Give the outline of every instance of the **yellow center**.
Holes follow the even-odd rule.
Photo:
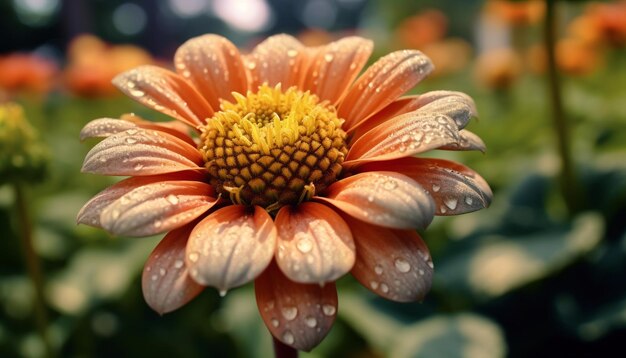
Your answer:
[[[283,92],[280,85],[273,88],[262,84],[256,93],[248,92],[246,96],[234,92],[235,103],[224,101],[221,105],[221,111],[216,113],[202,130],[200,149],[210,176],[210,182],[221,195],[236,204],[259,205],[272,212],[284,205],[297,204],[312,197],[315,193],[323,190],[336,180],[341,171],[341,165],[347,152],[346,134],[341,128],[342,121],[337,117],[334,107],[325,102],[320,102],[318,97],[308,92],[302,92],[293,87]]]

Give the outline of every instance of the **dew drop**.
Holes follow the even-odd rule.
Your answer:
[[[143,169],[144,165],[142,164],[136,164],[134,168],[135,171],[139,171],[139,170]]]
[[[420,275],[424,275],[425,274],[424,270],[420,269],[418,270],[420,271],[418,271]]]
[[[219,292],[220,297],[225,297],[225,295],[226,295],[228,291],[225,289],[220,289]]]
[[[160,220],[155,220],[154,224],[153,224],[155,228],[160,228],[162,225],[162,221]]]
[[[298,51],[294,49],[291,49],[287,51],[287,55],[290,57],[296,57],[298,55]]]
[[[281,312],[283,316],[285,319],[290,321],[295,319],[297,317],[298,311],[296,307],[291,306],[289,307],[285,307],[281,308]]]
[[[165,276],[167,272],[167,270],[163,268],[161,268],[159,269],[159,273],[161,276]]]
[[[303,253],[307,253],[311,251],[313,245],[311,240],[307,238],[302,238],[304,239],[301,239],[297,242],[296,247],[299,248],[297,249]]]
[[[156,281],[158,279],[158,275],[154,274],[151,276],[151,280],[153,281]]]
[[[308,327],[313,328],[317,326],[317,321],[315,317],[311,316],[307,316],[305,319],[305,323]]]
[[[380,286],[382,292],[384,293],[388,293],[389,291],[389,287],[384,283],[383,282]]]
[[[447,210],[444,206],[440,206],[440,213],[444,214],[448,211]]]
[[[428,261],[427,263],[430,268],[433,269],[434,269],[434,265],[432,261]]]
[[[274,328],[277,328],[279,326],[279,322],[276,318],[272,318],[274,319],[271,319],[271,323]]]
[[[376,265],[374,268],[374,270],[377,275],[381,275],[383,272],[383,267],[380,265]]]
[[[179,200],[177,196],[172,194],[169,194],[166,198],[167,201],[173,205],[175,205],[179,203]]]
[[[284,332],[282,336],[283,341],[287,344],[293,344],[295,340],[295,338],[291,331],[288,330]]]
[[[139,97],[143,97],[145,94],[145,92],[139,89],[131,89],[129,92],[131,96],[139,98]],[[130,81],[129,83],[131,83]]]
[[[322,310],[325,315],[330,316],[334,315],[336,311],[336,310],[335,306],[329,304],[326,304],[322,305]]]
[[[334,58],[335,57],[331,54],[326,54],[324,57],[325,61],[327,62],[331,62]]]
[[[184,263],[182,260],[176,260],[174,264],[174,267],[177,269],[179,269],[183,267]]]
[[[125,141],[126,141],[127,144],[133,144],[137,143],[137,139],[131,137],[127,137]]]
[[[396,269],[400,272],[405,273],[410,271],[411,267],[409,263],[405,260],[401,258],[399,258],[394,261],[394,262]]]
[[[473,200],[472,198],[468,196],[468,197],[465,198],[465,202],[466,204],[471,206],[473,204]]]
[[[189,261],[193,262],[197,262],[199,258],[199,254],[197,252],[193,252],[188,255],[188,257]]]
[[[435,184],[433,184],[432,187],[433,192],[437,192],[442,188],[439,185]]]
[[[379,284],[379,283],[375,281],[371,281],[370,284],[371,288],[375,290],[378,288]]]
[[[457,202],[458,202],[456,198],[449,198],[444,200],[445,205],[452,210],[454,210],[457,206]]]

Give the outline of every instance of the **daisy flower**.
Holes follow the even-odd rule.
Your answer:
[[[170,122],[153,123],[129,114],[120,119],[104,118],[93,120],[82,129],[80,138],[104,137],[86,156],[82,172],[104,175],[130,176],[91,198],[78,214],[77,221],[121,236],[144,236],[167,233],[148,258],[143,273],[143,293],[148,304],[161,314],[181,307],[210,285],[221,293],[254,280],[257,304],[262,318],[273,337],[287,345],[306,352],[316,346],[329,331],[337,314],[338,300],[334,281],[349,272],[363,285],[380,296],[399,302],[420,301],[430,288],[433,266],[427,247],[416,231],[427,227],[435,215],[454,215],[485,208],[493,196],[486,182],[470,168],[448,160],[416,157],[429,150],[485,150],[479,137],[463,128],[476,113],[472,98],[455,91],[436,91],[400,97],[433,71],[433,63],[418,50],[404,50],[385,55],[361,73],[373,49],[372,41],[358,37],[347,37],[320,47],[306,47],[289,35],[273,35],[244,56],[228,39],[210,34],[188,40],[175,52],[175,72],[155,66],[142,66],[116,76],[113,83],[131,98],[174,119]]]

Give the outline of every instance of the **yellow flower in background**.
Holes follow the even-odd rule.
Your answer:
[[[94,196],[80,211],[77,222],[102,228],[116,235],[141,236],[167,233],[145,264],[142,283],[145,300],[160,314],[174,310],[188,302],[206,286],[216,287],[221,293],[254,280],[258,309],[273,337],[299,350],[311,350],[326,336],[336,317],[338,302],[334,281],[349,272],[363,285],[380,296],[396,301],[420,301],[431,287],[433,266],[427,247],[415,230],[427,228],[434,215],[455,215],[488,207],[492,194],[486,182],[470,168],[448,160],[416,157],[430,150],[485,150],[482,140],[464,127],[476,113],[473,100],[462,92],[436,91],[401,97],[434,70],[431,61],[418,50],[397,51],[383,57],[360,74],[371,53],[373,42],[359,37],[347,37],[320,47],[306,47],[289,35],[274,35],[258,45],[251,53],[243,56],[229,40],[216,35],[206,35],[186,41],[177,51],[174,60],[176,73],[154,66],[142,66],[115,77],[114,84],[131,98],[176,120],[164,123],[149,122],[128,114],[120,119],[100,118],[85,125],[80,138],[105,138],[86,155],[82,170],[86,173],[131,176]]]

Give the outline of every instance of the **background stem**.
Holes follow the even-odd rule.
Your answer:
[[[547,55],[548,65],[548,78],[553,124],[556,134],[558,150],[561,161],[561,165],[560,182],[563,199],[571,216],[580,210],[580,202],[579,187],[573,166],[573,162],[571,153],[570,130],[563,106],[561,88],[556,61],[556,42],[557,38],[556,21],[556,0],[546,0],[546,10],[544,34],[544,43]]]
[[[286,345],[280,341],[273,337],[272,336],[273,341],[275,356],[277,358],[297,358],[298,356],[298,351],[295,349],[291,347]]]
[[[25,196],[24,189],[19,183],[15,183],[14,186],[16,206],[19,226],[19,230],[21,235],[21,244],[25,263],[28,275],[35,289],[34,305],[36,325],[45,348],[46,357],[52,357],[54,356],[52,347],[47,329],[48,325],[48,321],[47,312],[44,295],[43,278],[40,262],[33,245],[32,225],[27,204],[28,200]]]

